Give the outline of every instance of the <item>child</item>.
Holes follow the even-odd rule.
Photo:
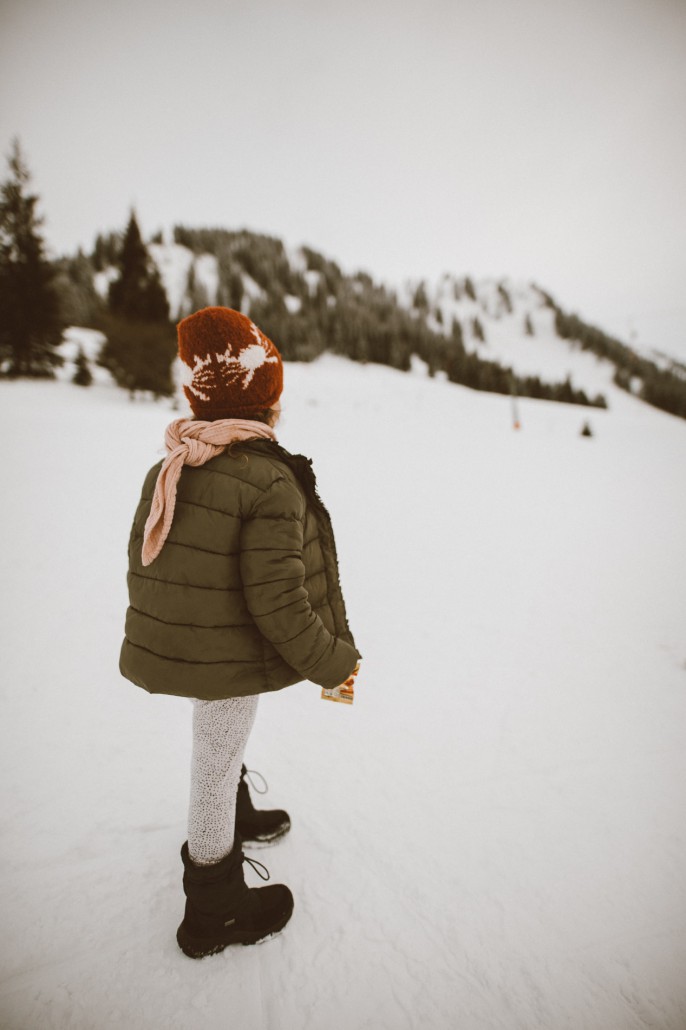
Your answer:
[[[176,936],[183,953],[197,959],[236,943],[251,944],[279,931],[290,919],[294,900],[286,885],[247,888],[242,873],[242,839],[259,837],[242,773],[243,752],[254,720],[259,695],[308,679],[325,688],[338,687],[356,673],[359,655],[347,623],[330,518],[317,493],[310,460],[287,452],[277,444],[274,429],[279,413],[284,369],[277,349],[247,316],[225,307],[208,307],[183,319],[177,326],[184,390],[195,417],[176,419],[166,429],[167,457],[147,472],[129,541],[129,605],[119,667],[125,677],[150,692],[188,697],[193,700],[193,741],[188,839],[181,852],[184,869],[185,915]],[[272,826],[262,827],[263,837],[277,837],[291,825],[285,812],[260,813]]]

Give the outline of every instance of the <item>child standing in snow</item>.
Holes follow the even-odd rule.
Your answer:
[[[234,943],[253,943],[279,931],[291,917],[294,898],[284,884],[248,889],[242,873],[242,842],[276,839],[291,826],[286,812],[256,812],[251,806],[242,759],[260,695],[308,679],[328,689],[352,680],[360,657],[347,624],[330,518],[317,493],[310,459],[288,453],[277,443],[274,428],[279,414],[284,370],[278,350],[248,317],[224,307],[208,307],[182,320],[177,327],[185,393],[195,417],[176,419],[166,429],[167,457],[148,472],[132,527],[129,545],[129,605],[119,667],[125,677],[150,692],[189,697],[193,700],[193,742],[188,838],[181,850],[186,909],[176,937],[184,953],[195,958],[217,952]]]

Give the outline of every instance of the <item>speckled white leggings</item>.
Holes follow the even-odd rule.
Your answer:
[[[218,862],[230,852],[233,846],[236,812],[236,797],[245,747],[254,722],[257,707],[258,695],[211,701],[193,699],[193,737],[190,798],[188,825],[188,844],[190,857],[197,865],[208,865]]]

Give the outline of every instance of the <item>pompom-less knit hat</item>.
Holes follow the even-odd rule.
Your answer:
[[[196,417],[208,421],[229,417],[248,418],[273,406],[281,395],[283,384],[283,368],[280,354],[275,346],[246,315],[229,308],[216,306],[202,309],[180,321],[177,326],[179,355],[181,364],[184,392]]]

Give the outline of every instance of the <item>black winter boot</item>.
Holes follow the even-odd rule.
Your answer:
[[[254,944],[278,933],[290,919],[293,909],[293,897],[288,887],[280,884],[250,889],[245,883],[243,873],[243,853],[240,839],[237,835],[232,852],[219,862],[208,866],[197,865],[190,859],[187,841],[182,846],[181,855],[184,866],[183,885],[186,901],[184,918],[177,931],[177,941],[182,951],[191,958],[199,958],[216,953],[233,944]]]
[[[271,810],[259,810],[254,808],[246,779],[247,767],[243,764],[238,787],[236,817],[236,830],[245,843],[266,845],[270,844],[287,833],[291,825],[289,816],[287,812],[279,809]]]

